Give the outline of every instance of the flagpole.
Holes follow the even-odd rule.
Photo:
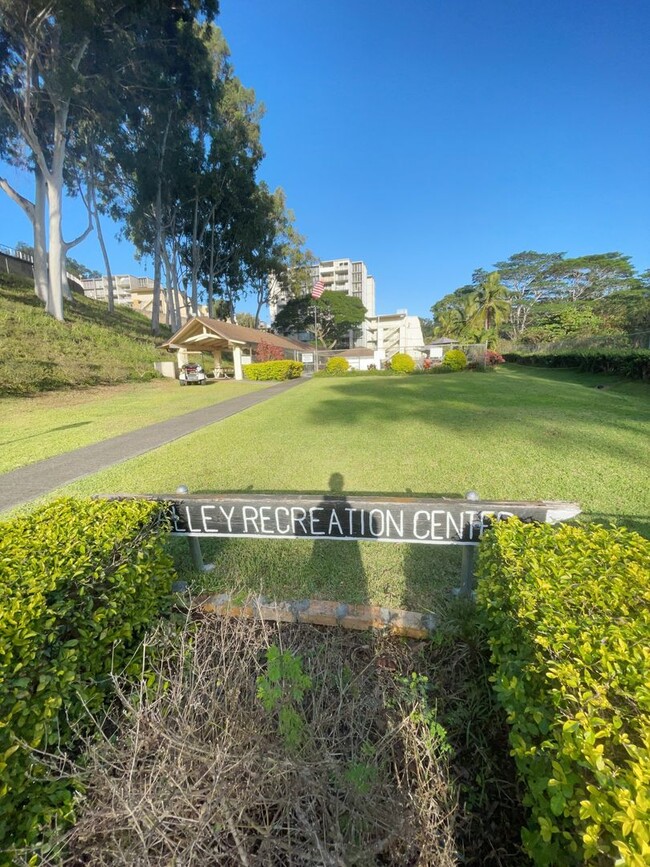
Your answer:
[[[318,372],[319,368],[318,340],[317,335],[317,307],[315,304],[313,308],[314,312],[314,326],[315,348],[315,372]]]

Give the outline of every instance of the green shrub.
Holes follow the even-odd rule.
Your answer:
[[[74,725],[99,709],[110,688],[111,668],[121,669],[128,663],[134,644],[168,600],[172,576],[171,562],[161,546],[166,523],[162,504],[142,501],[96,501],[61,499],[30,515],[0,524],[0,777],[0,849],[34,843],[55,822],[64,822],[72,816],[73,786],[51,775],[28,747],[44,750],[74,746]]]
[[[279,381],[296,378],[302,375],[304,368],[304,363],[290,360],[270,361],[245,365],[243,369],[244,375],[247,379],[261,381],[267,381],[272,380]]]
[[[505,353],[506,361],[520,364],[550,367],[573,368],[586,372],[612,374],[630,378],[645,379],[650,378],[650,350],[632,349],[601,348],[580,350],[560,350],[552,352],[533,352],[529,353],[515,352]]]
[[[325,368],[325,372],[329,375],[340,375],[349,371],[350,365],[347,359],[343,357],[333,357],[328,359]]]
[[[526,788],[525,804],[531,809],[531,821],[523,833],[525,846],[537,865],[617,864],[638,867],[650,864],[650,584],[650,542],[628,530],[570,526],[526,525],[512,519],[487,532],[480,548],[478,602],[487,629],[496,670],[495,689],[508,715],[512,751]]]
[[[453,371],[460,371],[467,367],[467,358],[464,352],[457,350],[451,350],[444,355],[442,362],[442,367],[445,367]]]
[[[415,368],[415,361],[411,356],[405,353],[397,353],[392,356],[389,363],[391,370],[395,372],[395,373],[406,374],[413,372]]]

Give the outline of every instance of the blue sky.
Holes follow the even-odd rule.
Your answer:
[[[344,257],[363,259],[376,279],[378,313],[403,308],[426,317],[434,300],[470,280],[472,271],[522,250],[565,251],[570,255],[621,250],[640,271],[650,266],[650,5],[643,0],[346,0],[315,2],[293,0],[222,0],[221,26],[230,45],[236,72],[267,107],[261,135],[267,155],[260,175],[272,186],[282,186],[311,249],[321,258]],[[29,239],[29,229],[17,207],[0,195],[0,244]],[[129,243],[111,242],[114,270],[151,274],[151,264],[135,264]],[[71,252],[75,258],[103,270],[95,237]],[[73,235],[81,223],[76,203],[67,211],[67,235]]]

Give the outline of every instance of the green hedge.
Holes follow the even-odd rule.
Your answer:
[[[252,380],[275,380],[279,381],[297,378],[302,375],[304,368],[304,363],[290,360],[279,360],[248,364],[244,366],[243,370],[246,378]]]
[[[512,751],[526,789],[525,803],[531,809],[531,819],[523,834],[526,849],[537,865],[613,864],[640,867],[650,864],[650,552],[650,542],[628,530],[591,527],[528,525],[512,520],[490,529],[480,547],[477,600],[488,634],[496,670],[494,687],[508,715]]]
[[[90,711],[98,711],[109,689],[111,668],[121,670],[128,662],[135,642],[169,599],[173,566],[161,543],[167,524],[162,504],[142,501],[100,501],[61,499],[30,515],[0,524],[0,777],[0,849],[36,843],[53,823],[71,818],[73,787],[49,773],[27,746],[43,751],[74,746],[74,725]]]
[[[506,361],[521,364],[550,367],[575,368],[586,372],[614,374],[631,378],[644,379],[650,378],[650,350],[632,349],[612,349],[579,350],[529,353],[517,352],[503,353]]]

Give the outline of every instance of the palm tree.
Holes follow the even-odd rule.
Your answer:
[[[511,303],[509,299],[509,291],[506,286],[501,283],[499,273],[495,271],[489,274],[479,286],[474,296],[476,307],[475,323],[480,324],[485,331],[495,329],[509,317]]]
[[[455,304],[442,312],[438,318],[435,330],[437,336],[445,336],[455,338],[461,337],[471,326],[477,315],[478,310],[474,294],[466,296]]]

